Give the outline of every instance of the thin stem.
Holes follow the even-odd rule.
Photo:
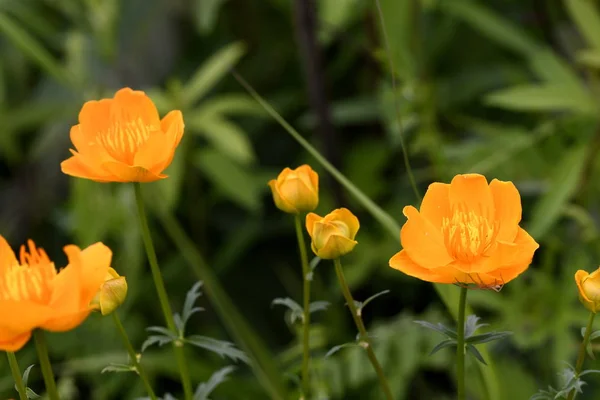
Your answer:
[[[360,335],[360,343],[362,347],[366,349],[368,357],[377,374],[380,384],[385,395],[388,400],[394,400],[393,396],[383,370],[374,353],[371,342],[364,324],[361,314],[357,309],[343,272],[340,258],[334,260],[335,269],[344,297],[349,308]]]
[[[47,396],[51,400],[59,400],[59,397],[48,353],[48,348],[43,330],[36,329],[33,333],[37,352],[45,384]]]
[[[394,103],[394,105],[397,121],[400,132],[399,137],[403,155],[403,159],[409,180],[415,195],[420,202],[422,199],[415,180],[410,163],[406,146],[403,135],[400,108],[399,102],[397,96],[397,87],[395,75],[395,68],[388,39],[384,17],[380,2],[379,0],[375,0],[382,31],[383,38],[390,69]]]
[[[151,400],[157,400],[157,398],[142,367],[138,360],[137,354],[131,343],[123,325],[116,311],[112,313],[113,320],[120,334],[124,344],[127,350],[132,363],[136,371],[140,377]]]
[[[15,382],[15,384],[19,394],[20,400],[28,400],[26,392],[26,388],[23,381],[21,372],[15,354],[12,352],[6,352],[11,371]]]
[[[146,216],[141,190],[141,185],[138,181],[134,183],[136,201],[141,228],[142,235],[154,282],[157,291],[163,314],[165,318],[168,329],[177,334],[177,332],[173,317],[173,313],[169,303],[168,297],[158,263]],[[192,388],[188,370],[181,342],[174,340],[173,345],[179,369],[185,397],[186,400],[191,400],[193,396]]]
[[[464,336],[465,332],[465,314],[467,290],[469,290],[465,287],[461,287],[459,302],[457,325],[457,349],[456,353],[457,377],[457,396],[458,400],[463,400],[466,398],[464,373],[465,369],[465,340]]]
[[[303,351],[302,374],[302,383],[304,398],[308,400],[310,393],[310,377],[309,372],[310,350],[309,336],[310,334],[310,284],[311,280],[309,275],[310,271],[302,226],[302,222],[299,213],[295,218],[295,224],[302,267],[303,283],[303,305],[304,309],[303,320]]]
[[[586,350],[592,331],[593,324],[595,316],[595,312],[591,312],[586,329],[583,340],[580,347],[575,370],[576,377],[580,377],[579,376],[582,371],[582,368],[584,363],[586,354]],[[573,400],[576,395],[576,390],[572,390],[569,395],[567,400]]]

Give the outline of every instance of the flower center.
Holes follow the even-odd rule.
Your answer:
[[[28,300],[40,303],[48,302],[51,294],[50,286],[53,279],[56,275],[56,271],[54,265],[48,258],[42,249],[36,249],[34,245],[30,241],[30,253],[26,252],[24,246],[21,249],[20,259],[21,263],[12,265],[4,266],[0,271],[0,299],[19,301]]]
[[[133,165],[134,157],[140,146],[147,142],[151,134],[156,128],[149,125],[145,125],[142,119],[138,117],[136,120],[120,120],[114,121],[108,130],[103,132],[98,132],[96,139],[99,144],[115,159],[129,165]]]
[[[443,219],[442,224],[442,230],[446,247],[450,255],[456,259],[465,262],[471,262],[483,254],[493,245],[497,232],[496,225],[484,216],[473,211],[457,209],[459,210],[453,210],[452,216]]]

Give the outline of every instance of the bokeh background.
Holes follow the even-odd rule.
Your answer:
[[[488,373],[496,383],[492,394],[486,390],[474,360],[468,361],[470,399],[523,400],[550,384],[557,386],[566,362],[573,363],[588,314],[578,302],[573,276],[576,269],[594,270],[599,263],[600,133],[599,127],[600,6],[592,0],[443,0],[380,0],[394,67],[390,69],[375,4],[373,0],[315,0],[316,10],[302,0],[0,0],[0,232],[15,247],[32,237],[62,266],[66,262],[61,246],[73,242],[83,247],[102,240],[114,250],[114,267],[129,278],[130,293],[119,314],[138,349],[148,335],[145,327],[164,324],[143,251],[131,185],[95,183],[63,176],[58,164],[69,155],[69,130],[85,100],[109,97],[123,85],[147,91],[163,114],[172,109],[182,109],[187,130],[165,181],[143,186],[152,215],[151,226],[172,306],[179,310],[192,283],[209,275],[198,304],[206,310],[191,319],[188,331],[225,340],[250,340],[293,394],[300,358],[298,326],[290,323],[285,307],[271,306],[273,298],[301,298],[301,278],[292,218],[274,208],[266,182],[285,167],[309,163],[321,174],[321,214],[343,204],[360,216],[359,246],[344,260],[347,277],[357,300],[390,289],[365,309],[365,319],[397,399],[453,399],[453,354],[448,350],[427,356],[440,337],[412,322],[417,319],[452,324],[452,318],[433,286],[388,268],[388,259],[401,248],[399,242],[258,105],[229,73],[234,68],[359,188],[403,224],[402,206],[418,203],[408,182],[400,145],[402,131],[420,191],[433,181],[449,181],[455,173],[476,172],[515,183],[523,196],[523,225],[541,245],[529,271],[500,291],[470,291],[468,301],[491,329],[514,331],[511,337],[489,346]],[[94,314],[85,324],[70,333],[50,335],[51,355],[64,399],[131,399],[145,395],[139,381],[130,373],[99,373],[110,363],[126,363],[126,354],[111,321]],[[335,345],[353,341],[356,333],[328,261],[316,267],[313,299],[331,302],[329,309],[313,315],[314,386],[321,399],[379,399],[377,382],[364,353],[348,347],[325,359],[324,354]],[[176,367],[169,346],[147,349],[142,358],[158,392],[179,395]],[[250,400],[270,398],[249,367],[238,363],[236,371],[212,394],[214,399]],[[206,381],[215,370],[233,363],[201,349],[188,348],[194,384]],[[0,399],[15,397],[6,360],[0,357]],[[22,367],[37,363],[32,343],[17,354]],[[598,398],[600,379],[590,376],[582,399]],[[29,385],[40,393],[43,388],[39,367],[32,368]],[[395,114],[390,74],[396,75],[401,121]],[[231,329],[243,319],[247,329]]]

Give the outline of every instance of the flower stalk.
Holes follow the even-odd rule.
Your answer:
[[[11,371],[19,396],[20,400],[28,400],[26,392],[26,388],[23,381],[21,372],[15,354],[12,352],[6,352]]]
[[[581,345],[579,349],[578,357],[576,363],[575,372],[577,379],[582,371],[582,370],[585,359],[586,353],[586,349],[589,342],[592,331],[593,324],[595,316],[595,312],[590,312],[588,322],[584,336]],[[567,400],[573,400],[576,395],[576,390],[572,390],[569,394]]]
[[[368,357],[378,377],[379,382],[387,400],[394,400],[390,387],[383,370],[375,354],[361,315],[357,309],[344,275],[340,259],[336,258],[334,261],[335,269],[344,297],[353,317],[355,324],[359,331],[360,339],[360,344],[367,352]]]
[[[457,376],[457,396],[458,400],[465,400],[466,397],[465,386],[465,311],[466,305],[467,287],[461,287],[458,310],[457,331],[457,347],[456,354]]]
[[[138,182],[134,182],[136,202],[140,221],[142,235],[154,282],[157,292],[162,311],[164,315],[168,329],[175,333],[176,329],[174,321],[173,314],[158,263],[156,254],[150,232],[144,206],[141,190],[141,184]],[[186,400],[191,400],[193,396],[192,388],[188,370],[182,345],[179,341],[174,341],[173,344],[185,397]]]
[[[305,399],[308,399],[310,395],[310,374],[309,370],[310,354],[310,285],[311,281],[309,276],[310,270],[304,237],[303,235],[302,224],[300,214],[295,215],[295,225],[302,267],[303,285],[303,335],[302,339],[303,347],[302,376],[302,389]]]
[[[60,400],[59,397],[57,388],[48,353],[48,348],[44,333],[41,329],[37,329],[33,332],[35,344],[46,389],[49,400]]]
[[[156,394],[154,392],[146,374],[138,359],[137,354],[130,341],[126,331],[121,321],[116,312],[112,312],[112,317],[116,327],[123,341],[124,346],[125,346],[136,372],[141,378],[147,393],[151,400],[157,400]]]

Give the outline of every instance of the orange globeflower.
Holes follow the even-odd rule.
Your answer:
[[[305,164],[293,170],[287,167],[278,175],[277,179],[272,179],[268,183],[271,189],[274,202],[279,209],[287,213],[297,214],[314,210],[317,206],[319,201],[318,190],[318,175],[310,166]]]
[[[141,91],[135,91],[129,88],[125,88],[118,91],[113,98],[85,102],[79,114],[79,123],[71,128],[70,137],[76,150],[70,150],[73,156],[61,163],[61,169],[66,174],[101,182],[149,182],[167,178],[162,172],[170,165],[177,147],[183,135],[184,124],[181,112],[177,110],[169,112],[161,121],[154,103]]]
[[[83,322],[93,309],[90,304],[105,280],[109,271],[112,254],[110,249],[101,243],[94,244],[83,250],[73,245],[66,246],[64,250],[69,260],[69,265],[58,272],[42,248],[38,249],[32,241],[28,241],[28,250],[21,246],[19,262],[5,239],[0,235],[0,350],[9,351],[17,351],[31,338],[31,331],[37,328],[58,332],[71,330]]]
[[[582,270],[578,270],[575,275],[576,284],[578,288],[580,301],[587,309],[595,313],[600,312],[600,268],[590,274],[586,271]]]
[[[404,207],[403,212],[408,219],[401,231],[402,250],[390,259],[390,266],[412,276],[429,282],[467,284],[474,284],[483,288],[493,288],[509,282],[527,269],[535,251],[539,246],[531,236],[518,225],[521,219],[521,202],[519,193],[513,183],[494,180],[488,185],[486,178],[478,174],[456,175],[450,184],[434,183],[430,185],[419,210],[411,206]]]

